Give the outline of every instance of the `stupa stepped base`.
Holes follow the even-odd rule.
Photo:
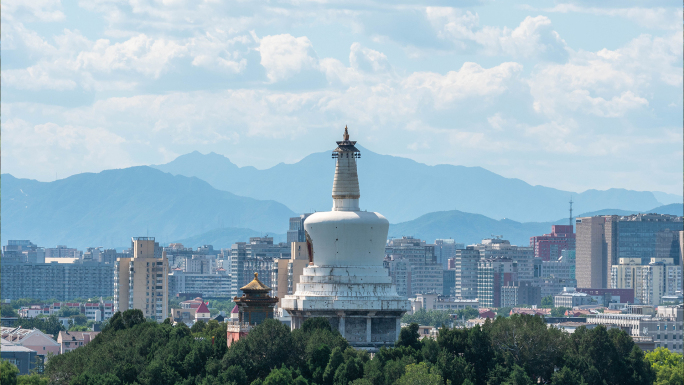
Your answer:
[[[292,318],[292,329],[300,328],[305,321],[310,318],[322,317],[328,320],[332,328],[338,330],[345,339],[354,347],[375,352],[382,347],[393,347],[398,338],[400,330],[400,320],[405,310],[397,311],[395,305],[394,310],[330,310],[326,311],[319,308],[310,310],[288,310]]]

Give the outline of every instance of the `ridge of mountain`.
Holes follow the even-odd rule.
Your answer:
[[[552,225],[563,224],[568,224],[568,218],[561,219],[551,222],[527,222],[523,223],[507,219],[497,220],[482,215],[463,212],[455,210],[429,213],[410,221],[390,225],[389,236],[396,238],[404,236],[414,236],[430,243],[437,239],[453,238],[457,243],[472,244],[479,243],[483,239],[496,235],[501,235],[513,244],[521,246],[529,246],[529,237],[550,233]],[[684,204],[670,204],[643,211],[633,211],[614,209],[607,209],[584,213],[573,217],[573,224],[574,218],[599,215],[627,215],[639,213],[657,213],[684,216]]]
[[[536,222],[552,221],[567,214],[569,199],[573,198],[575,211],[588,212],[610,207],[625,210],[645,210],[661,205],[652,192],[642,192],[623,189],[589,190],[580,193],[570,192],[542,186],[533,186],[519,179],[504,177],[480,167],[445,165],[428,166],[407,158],[378,154],[358,145],[362,154],[358,168],[362,207],[381,213],[394,223],[409,221],[427,213],[448,210],[477,213],[493,218],[509,218],[522,222]],[[150,166],[172,174],[200,178],[218,189],[253,198],[281,202],[296,212],[327,211],[331,205],[330,193],[335,166],[328,152],[313,153],[292,164],[281,163],[267,169],[260,170],[250,166],[240,167],[232,163],[227,157],[214,153],[204,155],[196,151],[180,156],[167,164]]]
[[[154,235],[158,241],[163,242],[190,237],[221,226],[252,228],[281,234],[287,230],[288,219],[296,214],[280,202],[239,196],[229,192],[216,189],[206,182],[194,177],[175,176],[147,166],[122,169],[108,170],[97,173],[86,173],[51,182],[40,182],[33,180],[16,178],[9,174],[2,174],[2,225],[1,233],[3,245],[9,239],[29,239],[47,247],[62,244],[82,248],[90,246],[119,246],[128,242],[132,236]]]

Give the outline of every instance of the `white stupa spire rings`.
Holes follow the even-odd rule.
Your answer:
[[[360,158],[360,151],[355,147],[356,141],[350,141],[347,127],[345,125],[345,131],[343,137],[344,140],[336,142],[338,146],[333,152],[332,156],[336,161],[336,166],[332,191],[333,205],[333,211],[359,211],[359,203],[360,193],[356,163],[356,159]]]

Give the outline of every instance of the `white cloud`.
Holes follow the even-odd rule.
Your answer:
[[[458,71],[450,71],[445,75],[426,72],[412,74],[403,82],[407,93],[428,90],[437,108],[446,108],[451,102],[474,96],[485,96],[498,95],[504,92],[508,87],[509,82],[522,70],[522,65],[512,62],[507,62],[491,68],[486,69],[477,64],[477,63],[465,63]]]
[[[265,36],[259,40],[259,51],[261,55],[261,64],[266,70],[267,76],[271,82],[275,82],[289,78],[295,74],[304,70],[317,68],[318,62],[310,40],[305,36],[297,38],[289,34],[280,34],[282,35]]]
[[[682,36],[678,34],[665,38],[642,35],[634,39],[623,47],[613,51],[604,49],[594,53],[583,51],[573,54],[569,62],[565,64],[549,64],[538,66],[529,81],[531,93],[534,98],[534,109],[549,116],[556,116],[572,111],[603,117],[621,117],[632,111],[640,109],[649,105],[646,95],[652,93],[651,88],[660,83],[666,86],[681,86],[682,82],[681,56],[682,52]]]
[[[478,15],[469,11],[465,12],[456,8],[434,7],[426,7],[426,14],[428,19],[437,31],[439,37],[453,42],[457,48],[464,50],[474,43],[487,55],[509,55],[513,57],[530,58],[541,58],[550,60],[561,61],[567,57],[566,44],[552,27],[551,21],[545,16],[527,17],[514,29],[485,26],[480,28]]]
[[[60,0],[33,0],[29,1],[17,0],[3,0],[0,7],[3,16],[10,17],[14,14],[22,12],[31,16],[25,18],[25,20],[30,21],[53,22],[65,20],[65,14],[58,8],[61,8],[61,4]]]
[[[168,67],[169,62],[173,59],[187,54],[187,48],[175,42],[164,39],[154,39],[142,34],[123,42],[112,44],[108,39],[97,40],[90,51],[80,53],[77,58],[77,68],[89,71],[109,72],[117,70],[132,70],[157,79],[164,69]]]

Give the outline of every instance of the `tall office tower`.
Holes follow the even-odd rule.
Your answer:
[[[114,311],[124,311],[130,309],[138,309],[142,311],[145,317],[161,322],[169,316],[168,303],[168,280],[169,266],[165,253],[153,237],[132,237],[131,257],[126,258],[118,258],[115,265],[114,282]]]
[[[573,231],[573,226],[569,225],[553,225],[551,233],[538,236],[530,237],[530,246],[534,248],[534,253],[536,258],[540,258],[544,261],[554,261],[559,259],[563,250],[574,250],[575,248],[576,237]]]
[[[620,217],[617,223],[617,251],[619,258],[641,258],[642,264],[649,264],[652,258],[673,258],[675,264],[679,264],[679,243],[675,238],[675,233],[684,229],[683,217],[659,214],[636,214]],[[655,255],[659,252],[666,255]]]
[[[361,155],[345,129],[344,140],[337,142],[338,146],[333,153],[336,164],[332,193],[333,207],[331,211],[313,213],[305,222],[307,244],[313,252],[313,264],[305,268],[293,295],[286,296],[282,301],[282,307],[292,315],[292,328],[299,328],[308,318],[323,317],[348,340],[351,346],[374,351],[384,346],[393,346],[399,335],[401,317],[410,307],[408,300],[398,294],[384,266],[384,250],[389,227],[389,221],[380,214],[359,209],[360,192],[356,161]]]
[[[517,262],[509,258],[489,258],[478,261],[478,299],[481,307],[502,307],[502,287],[511,285],[518,280]]]
[[[289,229],[287,232],[287,243],[298,242],[306,242],[304,226],[304,222],[307,217],[311,215],[310,213],[306,213],[296,217],[291,217],[289,220]]]
[[[478,263],[480,260],[480,252],[472,246],[467,246],[465,249],[457,250],[455,255],[452,259],[455,272],[455,297],[463,299],[474,299],[478,298]]]
[[[465,245],[462,243],[457,243],[452,239],[435,239],[434,251],[436,258],[437,263],[441,264],[444,269],[448,269],[448,260],[452,258],[455,254],[457,249],[464,249]]]
[[[617,264],[616,246],[616,228],[617,216],[598,216],[594,217],[584,217],[576,219],[576,270],[577,288],[609,288],[612,264]]]

